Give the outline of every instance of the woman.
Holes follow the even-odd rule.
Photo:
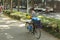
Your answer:
[[[0,5],[0,13],[1,13],[3,9],[2,5]]]

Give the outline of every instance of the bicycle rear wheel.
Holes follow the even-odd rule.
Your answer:
[[[36,28],[34,32],[34,37],[38,39],[40,39],[41,35],[41,31],[40,28]]]

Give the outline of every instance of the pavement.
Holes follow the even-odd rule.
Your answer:
[[[36,39],[34,38],[32,34],[27,31],[25,27],[25,23],[23,23],[23,22],[11,19],[3,15],[1,16],[0,17],[0,40],[38,40]],[[41,38],[39,40],[60,40],[60,39],[56,38],[48,33],[42,30],[41,33]]]

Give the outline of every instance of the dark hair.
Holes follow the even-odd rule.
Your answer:
[[[34,7],[32,7],[31,10],[34,10]]]

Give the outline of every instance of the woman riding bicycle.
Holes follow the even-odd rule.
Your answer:
[[[31,14],[32,15],[28,16],[28,20],[29,19],[26,23],[26,27],[30,30],[28,31],[31,32],[35,35],[36,33],[37,37],[35,37],[39,39],[41,37],[41,33],[40,29],[42,26],[41,19],[37,17],[36,13],[32,7]],[[31,17],[30,18],[30,16],[31,16]]]

